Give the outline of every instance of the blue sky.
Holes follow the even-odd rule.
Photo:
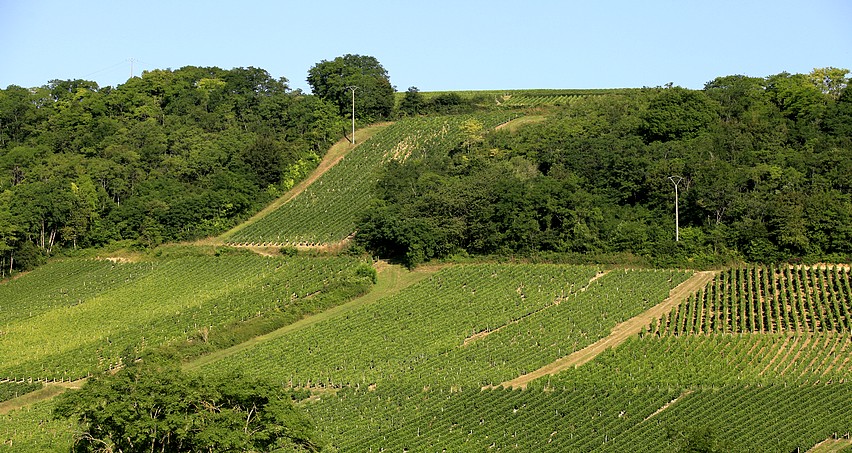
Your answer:
[[[852,0],[754,1],[662,1],[431,0],[427,2],[379,1],[204,1],[116,0],[108,1],[0,0],[0,88],[13,84],[27,87],[42,86],[52,79],[88,78],[104,86],[124,83],[131,74],[131,58],[135,76],[147,69],[178,68],[188,65],[229,68],[253,66],[265,69],[274,77],[287,77],[292,88],[309,89],[305,80],[311,65],[349,53],[375,56],[389,72],[391,81],[401,92],[414,85],[423,91],[483,89],[639,87],[673,84],[696,89],[718,76],[737,74],[764,76],[781,72],[806,73],[817,67],[833,66],[852,69]]]

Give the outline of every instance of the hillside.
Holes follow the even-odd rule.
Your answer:
[[[288,166],[278,162],[290,178],[246,193],[267,208],[246,208],[199,239],[195,233],[167,237],[193,240],[182,244],[135,246],[68,253],[0,283],[0,444],[9,451],[68,451],[81,427],[54,414],[57,395],[163,359],[177,364],[188,379],[249,379],[286,390],[295,410],[308,416],[326,451],[806,451],[825,441],[825,448],[851,448],[852,414],[852,253],[847,87],[841,93],[820,90],[808,79],[788,74],[763,78],[717,78],[704,91],[676,88],[402,94],[397,103],[434,109],[357,130],[357,146],[343,139],[327,151],[300,148]],[[218,139],[269,150],[288,140],[268,142],[248,121],[207,132]],[[243,101],[317,102],[295,92],[243,93]],[[10,203],[38,179],[11,186],[0,201],[0,227]],[[677,238],[671,213],[675,209],[670,176],[681,176]],[[269,111],[222,100],[221,109],[249,116]],[[56,247],[67,246],[72,231],[57,224]],[[43,168],[60,152],[52,149],[32,168]],[[200,128],[203,108],[182,120]],[[166,169],[147,184],[170,186]],[[175,121],[178,104],[158,104]],[[77,170],[89,173],[92,156],[81,158]],[[178,77],[200,74],[187,69],[158,75]],[[84,194],[83,179],[62,179]],[[22,242],[41,250],[40,234]],[[18,257],[20,242],[0,251]],[[135,219],[156,231],[146,214]],[[176,205],[148,207],[172,213]],[[133,115],[120,119],[134,129]]]

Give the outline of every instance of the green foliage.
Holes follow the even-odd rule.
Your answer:
[[[170,241],[193,239],[222,233],[305,176],[321,155],[340,135],[342,120],[330,103],[289,89],[286,79],[274,79],[264,70],[250,67],[227,70],[187,66],[178,70],[154,70],[117,87],[99,88],[95,83],[82,80],[53,80],[46,86],[29,90],[14,86],[0,91],[0,263],[6,273],[10,268],[23,270],[39,263],[29,244],[35,245],[44,255],[51,255],[60,250],[103,245],[115,240],[132,239],[147,247]]]
[[[671,87],[661,91],[651,98],[647,110],[642,116],[642,123],[639,132],[646,141],[666,141],[683,139],[693,137],[704,130],[716,119],[713,105],[709,102],[703,92],[689,90],[678,87]]]
[[[423,96],[419,91],[417,87],[408,87],[408,89],[400,102],[398,108],[399,113],[403,115],[417,115],[426,113],[426,102]]]
[[[261,381],[248,381],[237,375],[215,380],[185,375],[175,366],[142,364],[129,366],[114,374],[90,378],[80,390],[66,393],[60,396],[54,406],[55,417],[74,418],[80,425],[81,433],[76,436],[73,451],[208,451],[269,451],[283,449],[302,451],[319,451],[321,446],[311,422],[293,405],[290,394],[280,387]]]
[[[362,217],[355,240],[372,252],[410,265],[459,253],[535,256],[543,253],[634,254],[658,266],[712,267],[738,261],[760,262],[846,260],[852,255],[852,185],[852,167],[846,157],[852,148],[845,131],[847,96],[829,76],[833,92],[803,75],[782,74],[765,78],[731,76],[716,78],[699,91],[673,87],[625,91],[576,98],[566,105],[550,109],[546,118],[507,130],[471,135],[446,153],[434,153],[388,166],[377,184],[376,199]],[[681,176],[679,211],[680,241],[675,242],[672,175]],[[441,93],[425,99],[435,100],[453,93]]]
[[[394,106],[394,89],[389,80],[388,73],[375,57],[347,54],[331,61],[323,60],[312,67],[309,71],[307,81],[315,95],[337,106],[341,116],[350,116],[353,108],[352,92],[348,87],[358,87],[355,94],[355,116],[368,122],[391,117]]]
[[[42,383],[14,382],[0,382],[0,402],[6,401],[34,391],[42,388]]]

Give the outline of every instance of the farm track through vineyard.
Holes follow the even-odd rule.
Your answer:
[[[640,314],[619,324],[613,328],[611,334],[586,347],[541,368],[500,385],[506,388],[526,388],[527,384],[533,380],[549,375],[555,374],[566,369],[580,366],[592,360],[605,350],[616,347],[631,337],[645,329],[651,320],[658,318],[671,310],[685,299],[698,291],[714,278],[717,273],[710,271],[703,271],[695,274],[687,280],[671,290],[669,297],[659,304]]]
[[[356,135],[361,141],[353,147],[350,141],[344,138],[333,145],[327,152],[317,167],[304,179],[279,198],[246,221],[240,224],[217,238],[216,242],[221,244],[221,239],[230,235],[248,226],[284,205],[303,192],[329,170],[340,162],[354,149],[370,138],[376,133],[393,124],[392,122],[376,124],[357,130]]]
[[[428,277],[441,268],[437,266],[424,266],[415,271],[409,271],[398,265],[392,265],[382,261],[377,263],[378,277],[376,286],[368,293],[346,303],[308,317],[264,335],[259,336],[229,348],[206,355],[184,365],[185,370],[195,370],[248,349],[255,346],[281,337],[292,332],[338,316],[342,316],[351,311],[375,302],[384,297],[388,297]]]

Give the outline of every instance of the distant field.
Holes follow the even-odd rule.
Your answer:
[[[456,91],[425,91],[421,93],[426,101],[438,96],[452,93],[460,96],[464,99],[473,99],[478,105],[489,106],[527,106],[550,105],[566,105],[573,99],[586,96],[620,93],[626,93],[636,89],[519,89],[517,90],[478,90]],[[405,92],[396,92],[397,103],[405,96]]]

